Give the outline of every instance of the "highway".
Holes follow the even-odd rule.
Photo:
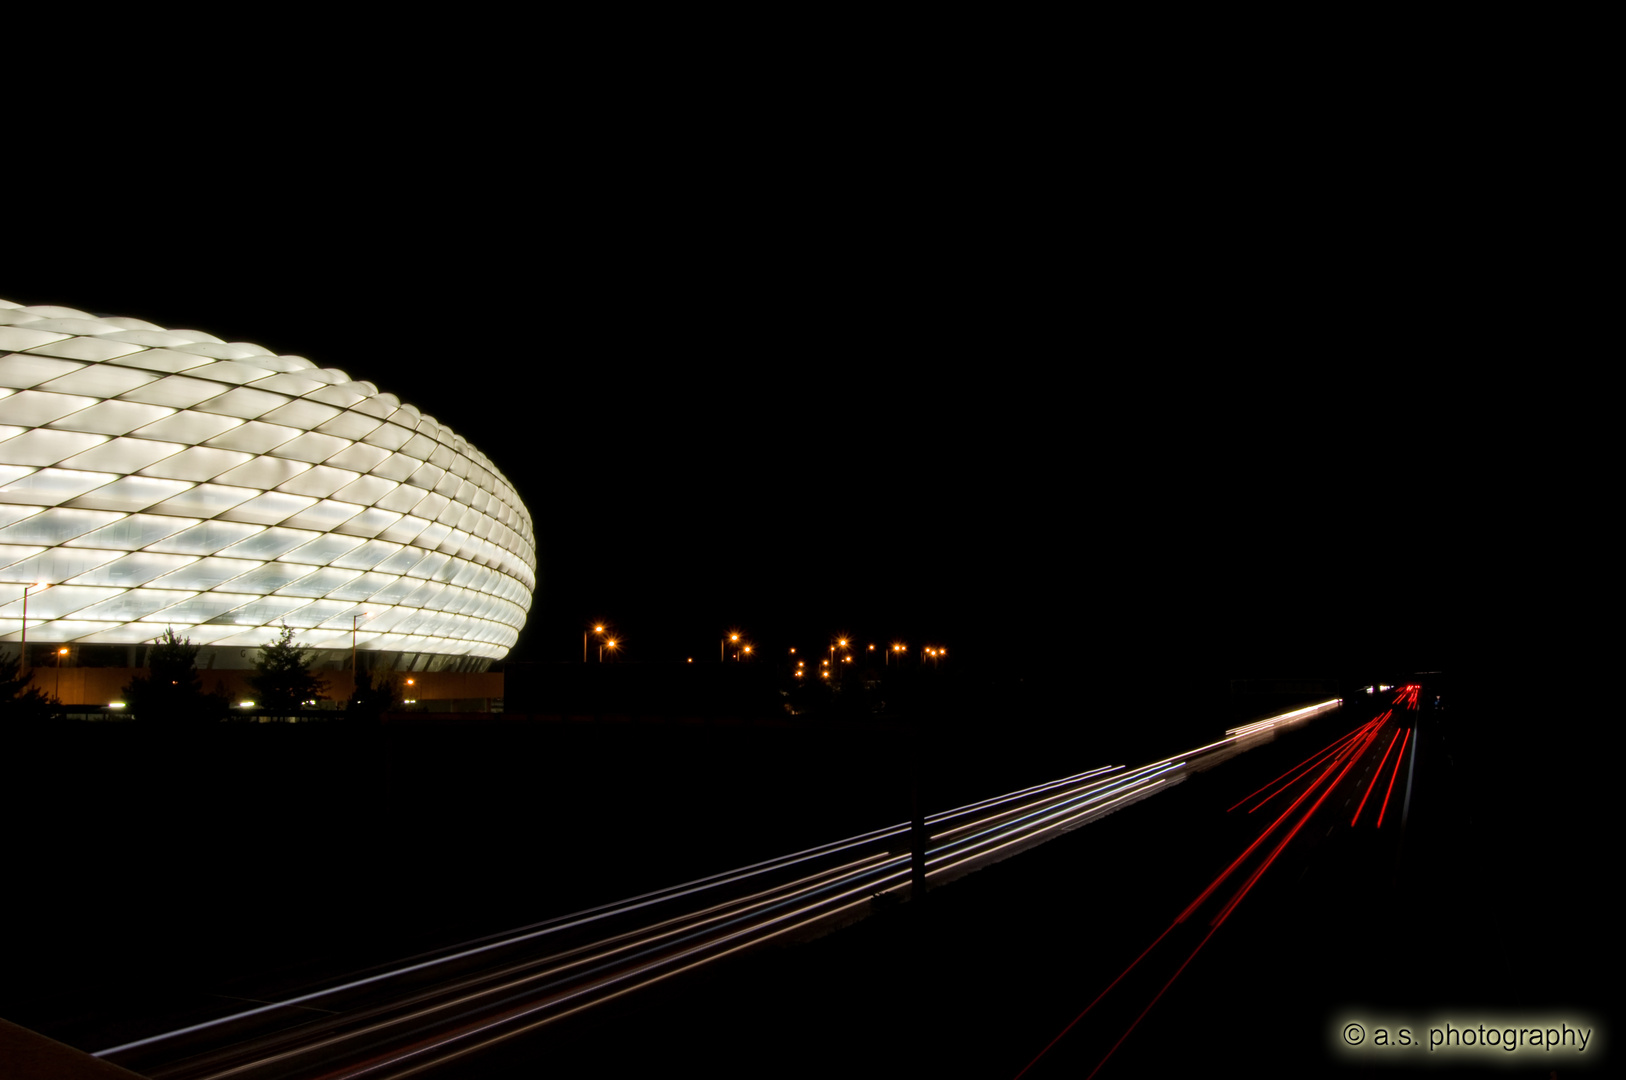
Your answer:
[[[912,826],[901,823],[417,956],[272,1000],[169,1024],[96,1050],[96,1055],[153,1078],[258,1077],[402,1077],[426,1074],[457,1075],[461,1063],[528,1033],[767,942],[819,933],[910,893]],[[1317,717],[1341,712],[1335,699],[1227,732],[1217,741],[1138,767],[1107,765],[926,816],[925,874],[934,886],[1071,831],[1165,790]],[[1402,692],[1386,710],[1345,734],[1235,811],[1239,819],[1270,820],[1240,855],[1146,952],[1178,955],[1197,926],[1208,920],[1194,955],[1313,816],[1345,807],[1337,793],[1368,779],[1357,815],[1363,828],[1403,810],[1407,779],[1397,769],[1407,750],[1397,717],[1417,703]],[[1124,994],[1142,973],[1126,973],[1103,991]]]

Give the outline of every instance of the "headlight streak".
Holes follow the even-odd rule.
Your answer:
[[[176,1061],[172,1069],[224,1068],[208,1075],[222,1078],[320,1056],[343,1076],[416,1073],[769,939],[840,916],[879,895],[909,890],[909,854],[873,849],[909,835],[910,825],[901,823],[572,913],[415,957],[374,974],[96,1052],[99,1057],[145,1047],[351,991],[372,995],[334,1004],[336,1015],[275,1030]],[[930,815],[927,824],[950,826],[931,837],[926,874],[932,879],[1089,819],[1176,782],[1194,759],[1263,730],[1252,724],[1247,730],[1194,750],[1127,771],[1121,765],[1097,768]],[[864,847],[871,853],[773,885],[557,952],[433,983],[432,969],[505,949],[518,950],[558,933],[618,918]],[[340,1066],[337,1058],[367,1053],[369,1042],[382,1053],[371,1060]],[[416,1043],[387,1050],[393,1031],[408,1037],[415,1031],[423,1035]],[[1336,701],[1270,718],[1276,722],[1308,716]],[[463,1027],[433,1035],[425,1029],[463,1023]],[[399,979],[397,990],[380,984]]]
[[[906,861],[906,857],[876,855],[747,896],[658,923],[559,953],[471,976],[357,1013],[323,1019],[296,1029],[304,1037],[338,1026],[412,1006],[447,993],[455,993],[500,977],[509,981],[424,1009],[255,1060],[209,1075],[212,1080],[324,1048],[444,1012],[478,999],[502,993],[705,925],[770,904],[775,894],[809,889],[821,879],[836,876],[858,880],[868,872]],[[261,1043],[285,1040],[288,1030],[264,1037]],[[233,1057],[252,1050],[248,1044],[228,1049]],[[540,965],[547,969],[515,978],[520,973]]]
[[[555,933],[700,892],[704,889],[730,883],[860,845],[867,840],[907,832],[908,826],[894,826],[771,860],[698,879],[681,885],[640,894],[628,900],[599,906],[534,925],[516,934],[491,936],[477,940],[485,943],[453,953],[248,1010],[95,1052],[92,1056],[101,1057],[287,1007],[303,1004],[323,997]]]
[[[1097,801],[1118,788],[1114,788],[1079,796],[1066,802],[1059,807],[1047,807],[989,828],[983,832],[941,844],[939,850],[947,850],[965,844],[978,845],[971,843],[980,837],[995,834],[1003,835],[1023,822],[1033,820],[1035,824],[1059,813],[1064,813],[1081,804],[1085,805]],[[1131,789],[1138,787],[1153,776],[1171,772],[1181,766],[1171,766],[1130,782]]]
[[[1329,700],[1276,716],[1257,721],[1240,727],[1226,730],[1226,735],[1249,734],[1272,727],[1279,723],[1311,714],[1342,704],[1342,699],[1329,699]]]
[[[466,1038],[528,1015],[557,1002],[573,1000],[593,991],[625,981],[655,966],[669,964],[694,956],[713,946],[727,943],[821,907],[826,903],[862,893],[865,897],[837,910],[843,910],[862,902],[872,893],[873,882],[863,888],[851,889],[817,904],[808,905],[770,920],[688,949],[641,968],[626,972],[587,987],[583,987],[543,1004],[515,1011],[474,1028],[467,1028],[393,1056],[329,1075],[334,1076],[359,1077],[386,1065],[395,1063],[456,1039]],[[802,922],[756,937],[718,953],[700,958],[692,963],[624,988],[616,993],[588,1004],[595,1003],[644,986],[749,946],[790,931],[808,923],[829,917],[836,912],[822,912]],[[574,1009],[529,1025],[522,1031],[570,1014]],[[887,876],[882,881],[907,877],[908,871],[904,869]],[[503,1034],[502,1038],[509,1038],[521,1033],[517,1031]],[[892,861],[907,862],[906,857],[900,856]],[[441,1059],[433,1064],[442,1064]]]
[[[1123,765],[1103,767],[987,799],[950,810],[928,815],[925,820],[929,824],[936,824],[990,806],[1015,801],[1028,795],[1057,788],[1121,769]]]
[[[1098,793],[1105,790],[1112,790],[1111,785],[1137,781],[1133,778],[1143,779],[1147,769],[1152,767],[1146,767],[1106,780],[1098,780],[1078,790],[1049,794],[1041,800],[994,814],[985,815],[975,820],[941,832],[931,834],[931,841],[938,842],[957,833],[986,826],[991,823],[1025,811],[1036,811],[1060,801]],[[929,825],[933,818],[927,818]]]
[[[1130,798],[1147,794],[1171,780],[1161,779],[1143,786],[1138,786],[1105,803],[1089,807],[1068,818],[1047,825],[1043,828],[1031,830],[1004,843],[975,855],[964,852],[957,853],[960,857],[935,870],[929,870],[928,875],[947,871],[975,858],[980,858],[1012,845],[1025,842],[1040,834],[1078,819],[1089,817],[1110,806]],[[928,865],[946,859],[948,855],[940,855],[935,858],[927,858]]]

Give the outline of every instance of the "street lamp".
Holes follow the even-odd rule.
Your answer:
[[[37,582],[24,587],[23,595],[21,639],[20,643],[21,653],[19,672],[19,676],[26,674],[27,668],[26,635],[27,625],[26,611],[29,592],[34,589],[48,589],[55,583],[49,584]]]
[[[583,663],[587,663],[588,651],[588,632],[584,630],[583,637]],[[602,634],[605,629],[603,625],[595,625],[590,632],[593,634]],[[599,656],[602,660],[602,649]]]
[[[728,643],[739,643],[740,635],[736,632],[730,632],[725,640],[720,640],[720,648],[719,657],[720,663],[726,662],[726,647]]]
[[[69,653],[69,647],[63,646],[57,650],[56,679],[55,693],[59,700],[61,696],[60,687],[60,673],[62,657]]]
[[[614,639],[608,639],[599,645],[599,662],[602,663],[604,650],[607,646],[612,652],[617,648],[617,641]]]
[[[357,628],[360,618],[370,617],[370,613],[363,612],[352,616],[352,671],[354,676],[356,669],[356,654]]]

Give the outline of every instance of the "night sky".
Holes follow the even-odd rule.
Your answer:
[[[821,648],[832,634],[947,646],[957,662],[1331,674],[1350,665],[1446,666],[1461,526],[1453,492],[1465,461],[1449,436],[1456,405],[1430,376],[1459,312],[1427,268],[1429,253],[1397,195],[1347,198],[1361,178],[1307,173],[1287,187],[1255,137],[1194,143],[1174,154],[1121,134],[1085,153],[984,119],[974,140],[938,128],[884,138],[886,127],[697,125],[656,108],[624,126],[581,125],[492,160],[411,151],[415,129],[404,122],[303,173],[213,188],[77,185],[78,221],[41,213],[15,230],[0,269],[0,298],[141,318],[305,356],[395,393],[467,437],[516,485],[536,524],[541,589],[513,659],[578,659],[583,622],[606,619],[625,639],[627,661],[715,657],[720,634],[737,627],[765,649]],[[500,120],[468,137],[502,140]]]

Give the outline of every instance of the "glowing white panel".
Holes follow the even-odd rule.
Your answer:
[[[140,471],[144,475],[197,482],[213,479],[228,470],[249,461],[254,456],[246,453],[209,447],[193,446],[179,453],[167,457]]]
[[[222,384],[184,375],[172,375],[138,388],[122,396],[126,400],[177,408],[187,408],[218,397],[228,389]]]
[[[275,361],[266,350],[259,346],[241,342],[223,343],[203,342],[173,346],[176,350],[203,357],[219,360],[231,360],[252,359],[262,366],[276,370],[283,370]]]
[[[241,633],[259,647],[280,614],[297,613],[294,625],[326,627],[309,639],[337,641],[360,600],[392,613],[371,595],[380,588],[404,592],[417,606],[418,631],[370,631],[373,647],[500,657],[518,634],[535,586],[532,522],[511,485],[465,439],[409,404],[340,370],[196,331],[170,331],[139,319],[94,317],[71,308],[0,303],[0,325],[26,354],[0,354],[0,581],[27,574],[101,590],[141,585],[117,596],[62,593],[51,617],[32,621],[42,640],[151,641],[155,624],[174,621],[196,641],[232,642]],[[326,599],[265,597],[239,588],[324,591]],[[96,600],[90,613],[64,611],[69,601]],[[286,582],[269,560],[283,563],[301,576]],[[404,569],[422,576],[396,581]]]
[[[204,622],[241,604],[244,596],[219,593],[206,593],[142,617],[142,621],[150,623],[178,624],[191,626]]]
[[[75,612],[76,618],[94,621],[133,621],[162,608],[190,598],[192,593],[163,590],[131,589],[100,603]]]
[[[196,407],[201,411],[237,417],[244,419],[255,419],[276,408],[288,400],[286,396],[244,387],[238,387],[212,398],[199,402]]]
[[[304,395],[307,400],[313,400],[347,409],[359,401],[364,400],[367,395],[357,390],[354,383],[347,382],[328,386]]]
[[[29,355],[40,355],[92,362],[101,362],[130,355],[144,351],[143,347],[127,343],[109,341],[92,337],[79,337],[66,339],[41,346],[29,351]]]
[[[288,527],[318,529],[324,531],[330,531],[357,515],[363,508],[354,504],[343,503],[332,500],[323,500],[315,505],[299,513],[286,518],[282,523]]]
[[[236,625],[262,627],[281,619],[289,612],[310,603],[308,598],[294,597],[263,597],[213,617],[218,621],[231,623]],[[252,645],[264,644],[263,636],[256,640],[246,642]]]
[[[355,610],[355,605],[350,603],[325,600],[318,600],[289,612],[285,617],[288,625],[300,627],[313,627],[328,619],[341,614],[347,614]]]
[[[85,433],[58,431],[34,428],[0,442],[0,463],[39,466],[50,465],[106,441],[108,436]]]
[[[217,478],[218,482],[229,485],[261,489],[273,487],[291,480],[312,467],[306,462],[257,456],[240,466],[222,474]]]
[[[213,441],[226,432],[245,426],[240,419],[187,410],[173,413],[165,418],[133,431],[134,436],[163,441],[171,441],[189,445],[208,442],[212,445],[225,445],[225,448],[259,452],[250,446],[234,446],[217,443]]]
[[[281,528],[268,528],[221,551],[222,556],[261,560],[274,559],[311,541],[321,535],[315,532]]]
[[[201,484],[150,508],[152,513],[188,517],[206,518],[219,516],[253,497],[255,493],[252,489],[213,484]]]
[[[303,431],[309,431],[341,414],[341,410],[334,406],[307,400],[296,400],[284,405],[263,417],[266,422],[295,427]]]
[[[388,459],[390,453],[380,448],[364,443],[357,443],[327,459],[325,463],[334,467],[343,468],[363,473],[372,471],[378,464]]]
[[[101,335],[105,338],[130,342],[156,348],[192,343],[196,339],[185,331],[139,330],[125,330]]]
[[[14,354],[0,358],[0,387],[26,389],[73,372],[85,366],[79,363],[33,355]]]
[[[192,486],[189,482],[137,476],[127,476],[96,488],[72,500],[69,505],[79,508],[116,511],[131,513],[143,510],[187,490]]]
[[[301,510],[316,503],[317,499],[276,492],[267,492],[221,515],[227,520],[243,521],[270,525],[279,523]]]
[[[135,587],[197,561],[195,556],[137,552],[103,564],[99,567],[84,573],[74,580],[74,584],[105,586]]]
[[[0,526],[5,526],[42,512],[45,507],[24,505],[0,504]]]
[[[115,435],[123,435],[137,428],[154,422],[170,414],[172,410],[164,407],[121,401],[102,401],[97,404],[66,416],[51,425],[67,430]]]
[[[437,548],[444,538],[451,531],[448,525],[436,523],[430,523],[413,541],[414,546],[431,550]]]
[[[19,326],[0,326],[0,350],[21,350],[34,348],[61,340],[69,335],[32,330]]]
[[[126,356],[118,357],[119,366],[128,366],[168,373],[173,373],[197,369],[208,364],[210,360],[197,355],[165,348],[151,348]],[[108,338],[101,338],[102,342]]]
[[[372,599],[378,593],[398,580],[390,576],[368,572],[361,574],[328,594],[330,599],[360,602]]]
[[[16,568],[21,562],[28,560],[46,550],[40,547],[0,545],[0,582],[20,582],[31,584],[38,581],[37,577],[19,577]]]
[[[233,361],[219,361],[208,366],[204,373],[211,379],[236,385],[256,382],[270,378],[276,373],[268,368],[248,363]]]
[[[307,574],[303,577],[277,590],[280,595],[292,595],[321,597],[359,576],[359,572],[336,567],[326,567]]]
[[[339,501],[355,503],[364,506],[373,506],[381,499],[399,486],[396,482],[375,476],[358,476],[342,488],[330,493]]]
[[[350,446],[350,442],[340,438],[315,432],[309,432],[276,448],[272,453],[277,456],[294,458],[314,462],[324,461]]]
[[[364,570],[371,569],[387,558],[403,550],[401,545],[378,540],[370,540],[348,553],[333,560],[332,564]]]
[[[23,318],[8,320],[35,330],[73,335],[93,335],[115,329],[88,315],[81,314],[73,316],[43,317],[33,319]]]
[[[406,508],[416,516],[432,521],[450,504],[450,500],[444,496],[432,493],[423,493],[421,498],[414,506]],[[408,486],[404,489],[409,492],[423,492],[420,488]]]
[[[0,502],[49,505],[64,502],[116,479],[116,474],[52,468],[44,468],[12,481],[0,488]]]
[[[231,430],[208,440],[209,445],[258,454],[262,454],[300,435],[301,430],[257,420],[239,424]]]
[[[360,538],[335,534],[324,534],[276,556],[279,560],[317,566],[330,565],[363,542]]]
[[[88,471],[118,474],[145,467],[185,449],[183,444],[161,442],[130,437],[121,437],[100,442],[88,450],[62,459],[59,467]]]
[[[98,399],[116,396],[156,380],[159,376],[151,372],[109,364],[101,364],[87,367],[38,386],[38,390],[73,395],[93,395]]]
[[[387,583],[379,587],[370,598],[374,603],[397,605],[406,597],[416,591],[423,584],[416,579],[408,579],[380,574],[371,574],[369,578],[387,578]]]
[[[371,470],[372,474],[399,482],[404,482],[421,468],[423,463],[417,459],[397,453]]]
[[[376,536],[402,518],[402,514],[371,508],[336,526],[338,532],[359,537],[371,537]]]
[[[384,423],[363,439],[368,443],[388,450],[395,451],[413,437],[412,431],[399,425],[388,423]]]
[[[339,437],[349,441],[359,440],[377,428],[381,422],[374,418],[351,412],[343,412],[316,428],[318,432]]]
[[[272,593],[310,573],[311,567],[295,564],[273,562],[266,564],[234,581],[234,591],[264,594]]]
[[[165,523],[173,523],[171,530],[143,543],[131,541],[129,547],[145,547],[153,551],[203,555],[212,553],[263,531],[261,526],[214,521],[197,523],[181,518],[141,515],[131,519],[132,523],[139,520],[144,534],[162,529]],[[96,533],[75,543],[86,543],[96,538]],[[110,532],[120,526],[115,525],[102,532]]]
[[[279,373],[252,383],[253,388],[299,396],[324,387],[325,383],[301,374],[287,373]]]
[[[281,484],[279,490],[295,494],[323,498],[331,495],[340,488],[348,485],[359,477],[356,473],[324,466],[317,466],[291,480]]]
[[[249,560],[212,557],[192,561],[150,582],[151,587],[203,591],[219,588],[226,592],[255,591],[236,589],[225,583],[258,568],[262,563]],[[153,553],[141,553],[148,558],[179,558],[179,556],[158,556]],[[233,604],[243,603],[240,596]]]
[[[24,390],[0,400],[0,425],[15,425],[25,427],[38,427],[95,404],[100,399],[76,395],[57,394],[39,390]]]
[[[420,518],[408,515],[378,534],[379,539],[404,544],[413,542],[416,538],[430,523]]]
[[[146,515],[131,515],[66,543],[74,547],[91,547],[130,551],[178,532],[196,523],[185,519],[158,517]]]
[[[64,547],[53,547],[29,558],[11,564],[9,568],[19,577],[45,582],[63,582],[92,584],[90,582],[80,582],[75,579],[116,557],[116,552]]]
[[[58,618],[78,612],[108,598],[120,594],[122,590],[107,588],[95,588],[60,585],[52,588],[31,593],[28,602],[28,616],[30,628],[34,625],[35,619],[46,620]],[[22,604],[19,600],[0,608],[0,618],[20,619]]]

